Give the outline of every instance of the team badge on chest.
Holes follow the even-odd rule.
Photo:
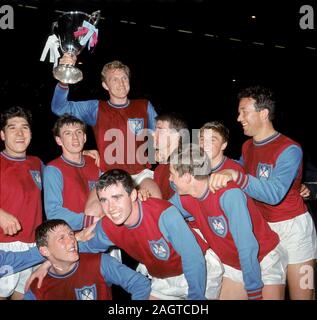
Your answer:
[[[170,251],[166,241],[162,238],[157,241],[149,241],[150,248],[155,257],[161,260],[168,260],[168,259],[170,255]]]
[[[42,184],[41,175],[39,171],[35,170],[30,170],[30,175],[31,173],[32,178],[36,185],[41,191],[42,189]]]
[[[208,217],[208,222],[211,229],[216,235],[224,238],[227,235],[228,229],[227,223],[225,218],[223,217],[225,216],[219,216],[215,217]]]
[[[133,134],[137,135],[141,134],[141,133],[144,128],[144,119],[142,118],[129,118],[128,121],[128,126],[130,130]]]
[[[270,164],[265,164],[259,163],[257,168],[257,172],[256,174],[259,179],[263,179],[268,180],[270,178],[272,171],[272,165]]]
[[[77,300],[97,300],[97,297],[96,286],[94,285],[90,286],[84,286],[83,288],[75,289],[76,295]]]

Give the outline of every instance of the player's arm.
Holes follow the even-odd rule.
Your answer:
[[[192,215],[187,211],[184,209],[182,204],[181,201],[180,195],[177,193],[175,193],[168,201],[174,205],[182,215],[185,219],[193,219]]]
[[[110,284],[114,284],[120,286],[125,290],[131,294],[132,300],[147,300],[149,297],[151,289],[151,285],[150,280],[141,274],[133,270],[125,265],[121,263],[116,259],[107,254],[102,254],[101,261],[101,273],[104,277],[105,281]]]
[[[68,101],[69,88],[67,84],[57,83],[52,100],[51,105],[52,112],[59,116],[64,115],[62,114],[68,113],[80,119],[89,125],[95,125],[97,120],[98,104],[99,104],[98,100],[76,101]]]
[[[262,291],[263,283],[261,277],[261,270],[258,258],[259,247],[258,242],[253,233],[253,227],[248,208],[246,196],[239,188],[227,190],[220,198],[220,204],[229,221],[229,228],[238,251],[240,263],[246,290],[248,294],[249,299],[258,299],[262,297]]]
[[[280,154],[276,162],[276,166],[272,170],[271,176],[267,180],[258,178],[248,174],[239,173],[236,182],[239,187],[251,197],[257,200],[271,205],[275,205],[281,202],[289,190],[297,175],[301,164],[303,154],[301,148],[295,145],[291,145]]]
[[[44,257],[38,251],[37,247],[33,247],[28,250],[19,252],[5,251],[0,250],[0,278],[26,269],[36,265],[44,261]]]
[[[99,220],[96,225],[95,229],[94,230],[94,237],[89,240],[84,242],[80,241],[78,241],[79,252],[87,253],[93,253],[106,252],[109,247],[114,246],[113,242],[111,241],[105,233],[102,227],[101,220]]]
[[[181,256],[183,272],[188,283],[189,288],[188,291],[188,299],[195,300],[205,299],[206,279],[206,268],[204,256],[193,234],[184,220],[184,219],[175,206],[171,206],[162,213],[159,222],[159,227],[166,240],[170,242],[177,253]]]

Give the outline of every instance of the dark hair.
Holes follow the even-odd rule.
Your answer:
[[[48,244],[48,232],[52,231],[53,230],[57,227],[63,225],[69,227],[71,230],[71,227],[64,220],[60,219],[50,219],[52,220],[47,220],[45,221],[40,225],[36,228],[35,233],[36,244],[38,248],[43,246],[47,246]]]
[[[59,117],[55,123],[52,132],[53,130],[53,135],[56,137],[60,137],[60,129],[65,125],[77,124],[81,125],[83,131],[86,133],[87,127],[85,123],[81,120],[70,114],[66,113]]]
[[[180,114],[173,112],[169,113],[166,113],[156,116],[155,120],[158,121],[165,121],[169,122],[169,128],[172,129],[179,131],[183,129],[188,129],[188,127],[187,123],[183,117]]]
[[[106,172],[101,176],[96,184],[96,189],[97,193],[102,190],[110,186],[120,183],[122,184],[126,192],[130,195],[135,188],[135,186],[132,178],[129,173],[123,170],[119,169],[113,169]]]
[[[0,128],[2,131],[7,124],[7,121],[12,118],[17,117],[24,118],[28,123],[30,127],[32,123],[32,115],[30,111],[31,110],[25,109],[23,108],[18,106],[14,106],[6,110],[2,113],[1,112],[0,124]]]
[[[219,133],[222,138],[223,138],[223,142],[228,142],[229,138],[229,130],[223,123],[216,121],[211,121],[213,122],[208,122],[203,125],[200,129],[200,136],[202,135],[204,130],[213,130]]]
[[[241,91],[238,95],[238,99],[240,100],[243,98],[251,98],[255,100],[255,102],[254,106],[257,111],[260,111],[264,109],[268,109],[269,113],[269,119],[271,122],[274,118],[275,108],[275,103],[274,96],[273,92],[269,89],[261,86],[253,86],[245,89]]]

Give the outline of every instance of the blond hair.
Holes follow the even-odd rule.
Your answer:
[[[126,73],[129,79],[130,79],[130,71],[129,67],[121,62],[121,61],[116,60],[111,62],[110,62],[104,65],[104,66],[101,72],[101,78],[102,82],[105,82],[106,78],[106,73],[111,70],[121,69],[122,70]]]

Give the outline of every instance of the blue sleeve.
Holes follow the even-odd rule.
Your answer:
[[[259,245],[253,233],[253,227],[248,208],[246,196],[239,188],[227,190],[221,197],[220,200],[220,204],[229,221],[229,228],[238,251],[243,278],[247,292],[260,290],[263,286],[261,278],[261,268],[258,259]]]
[[[187,225],[182,216],[174,206],[171,206],[162,213],[159,222],[159,227],[166,240],[170,242],[177,253],[181,256],[183,272],[188,284],[188,299],[193,300],[205,300],[206,280],[206,266],[203,254],[193,234]]]
[[[37,247],[33,247],[28,250],[19,252],[5,251],[0,250],[0,278],[6,275],[9,275],[26,269],[36,265],[44,261],[45,259],[38,251]]]
[[[101,223],[102,219],[98,221],[96,226],[94,230],[95,234],[93,238],[88,241],[83,242],[79,241],[78,244],[79,248],[79,252],[84,253],[94,253],[105,252],[111,246],[115,246],[107,236],[104,231]]]
[[[181,196],[177,193],[175,193],[168,201],[174,205],[186,220],[188,218],[193,218],[191,214],[183,208],[180,197]]]
[[[53,166],[46,166],[44,170],[43,180],[44,184],[44,203],[47,219],[62,219],[66,221],[74,231],[82,229],[84,217],[84,213],[77,213],[72,211],[68,209],[63,206],[63,177],[61,171],[57,168]]]
[[[93,126],[96,124],[99,101],[98,100],[76,101],[77,102],[72,101],[68,101],[68,96],[69,90],[68,86],[62,85],[59,82],[56,86],[52,100],[51,105],[52,112],[59,116],[63,115],[64,113],[68,113],[80,119],[89,125]]]
[[[120,286],[125,290],[131,294],[132,300],[147,300],[149,297],[151,289],[151,285],[150,280],[141,274],[133,270],[125,265],[121,263],[116,259],[107,254],[102,254],[101,261],[101,272],[106,282],[110,284],[114,284]]]
[[[37,300],[36,296],[35,296],[31,290],[28,290],[24,295],[23,300]]]
[[[155,130],[156,122],[155,117],[156,119],[157,114],[153,106],[149,100],[147,109],[148,117],[148,129],[152,130],[153,131]]]
[[[250,196],[255,199],[268,204],[273,205],[279,204],[283,199],[289,190],[296,177],[297,176],[302,159],[302,151],[297,145],[292,145],[283,151],[278,158],[276,162],[276,166],[272,170],[271,176],[267,180],[258,178],[251,175],[247,175],[248,182],[243,190]]]

